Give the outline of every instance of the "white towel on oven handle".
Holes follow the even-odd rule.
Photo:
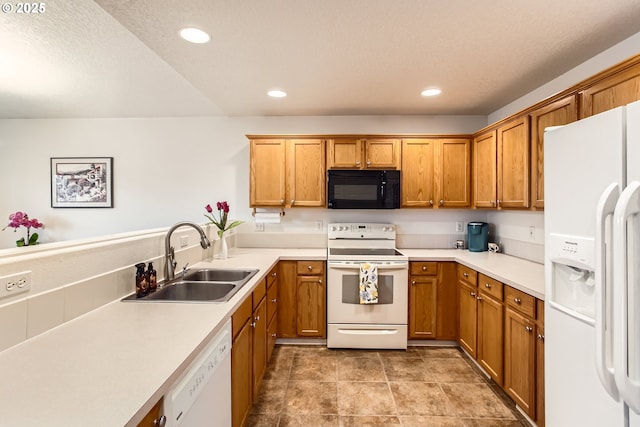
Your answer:
[[[360,304],[378,304],[378,277],[377,266],[369,262],[360,263],[359,286],[359,296]]]

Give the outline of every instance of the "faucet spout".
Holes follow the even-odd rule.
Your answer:
[[[201,227],[196,224],[191,222],[183,221],[175,224],[169,229],[165,237],[165,256],[166,260],[165,267],[165,280],[173,280],[175,277],[175,269],[177,265],[175,258],[174,248],[171,246],[170,242],[171,236],[176,229],[182,226],[189,226],[197,230],[200,236],[200,244],[203,249],[210,247],[210,242]]]

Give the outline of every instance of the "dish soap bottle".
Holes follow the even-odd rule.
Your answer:
[[[135,265],[137,269],[135,281],[136,281],[136,296],[139,298],[145,296],[148,292],[148,283],[147,278],[145,272],[145,263],[139,263]]]
[[[153,267],[152,262],[149,262],[148,265],[146,275],[147,273],[148,291],[150,293],[155,292],[157,289],[157,273],[155,269]]]

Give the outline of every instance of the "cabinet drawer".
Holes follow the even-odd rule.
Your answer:
[[[266,284],[266,280],[267,279],[263,278],[258,285],[254,290],[252,295],[253,299],[253,304],[252,306],[254,310],[259,304],[261,300],[265,297],[267,289]]]
[[[278,277],[278,265],[275,265],[270,271],[267,275],[266,280],[267,278],[267,288],[271,288],[273,284],[277,281]]]
[[[324,261],[297,261],[297,275],[316,275],[324,273]]]
[[[513,288],[509,286],[505,286],[505,300],[508,305],[524,315],[529,317],[531,319],[535,319],[535,303],[536,298],[532,296]]]
[[[473,286],[477,286],[477,275],[478,273],[474,270],[470,268],[460,264],[459,263],[457,268],[458,272],[457,277],[458,275],[458,280],[461,280]]]
[[[253,309],[252,306],[252,297],[247,297],[243,302],[237,309],[232,316],[232,323],[233,339],[235,340],[238,334],[241,330],[246,322],[248,321],[252,314]]]
[[[269,323],[275,314],[277,310],[277,286],[273,286],[268,288],[267,295],[267,317]]]
[[[437,275],[437,270],[438,262],[410,262],[410,275],[426,275],[433,276]]]
[[[496,280],[481,273],[479,273],[478,281],[478,285],[481,291],[494,297],[500,301],[504,300],[503,299],[503,284]]]

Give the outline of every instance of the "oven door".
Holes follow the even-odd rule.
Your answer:
[[[327,323],[356,324],[393,324],[406,325],[408,320],[408,262],[397,262],[393,264],[376,263],[378,270],[378,294],[379,302],[375,304],[359,304],[359,264],[336,261],[328,261],[327,290]]]

